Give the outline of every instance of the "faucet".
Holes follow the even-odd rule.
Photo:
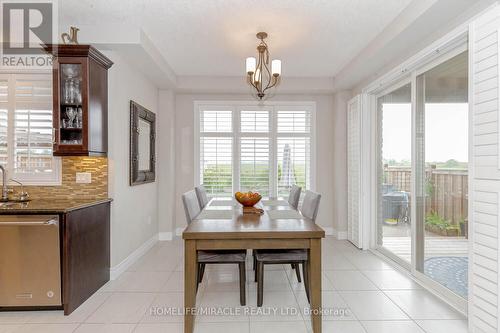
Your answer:
[[[21,191],[19,195],[19,200],[22,201],[28,201],[29,197],[29,196],[28,192],[24,191],[24,184],[19,181],[15,179],[11,178],[10,180],[20,185],[21,187]]]
[[[0,169],[2,172],[2,190],[1,201],[8,201],[8,197],[7,178],[7,173],[5,169],[2,165],[0,165]]]

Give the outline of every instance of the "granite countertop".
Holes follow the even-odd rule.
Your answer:
[[[112,201],[109,197],[105,199],[50,199],[52,200],[44,199],[33,199],[27,202],[16,202],[0,203],[0,215],[5,214],[43,214],[47,213],[54,214],[65,213],[84,208]]]

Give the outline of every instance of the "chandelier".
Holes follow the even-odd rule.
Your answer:
[[[246,61],[247,83],[252,86],[252,90],[257,98],[261,101],[265,96],[267,99],[266,93],[270,89],[279,85],[281,78],[281,60],[272,60],[270,69],[269,62],[270,56],[268,46],[264,40],[269,35],[265,32],[260,32],[255,35],[260,41],[259,45],[257,46],[258,58],[252,57],[248,57]]]

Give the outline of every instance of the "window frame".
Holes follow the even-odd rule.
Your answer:
[[[25,186],[35,185],[42,186],[60,186],[62,182],[62,161],[60,157],[52,156],[53,162],[53,172],[49,174],[23,173],[16,173],[14,168],[15,132],[15,122],[16,100],[15,96],[16,86],[16,79],[21,78],[24,80],[38,80],[46,78],[52,87],[52,73],[47,71],[33,72],[28,73],[24,72],[13,71],[11,72],[0,72],[0,80],[6,80],[8,83],[7,118],[8,116],[7,127],[7,164],[5,168],[8,181],[14,179],[20,182]],[[51,97],[51,108],[53,113],[52,99]],[[20,185],[10,182],[14,186]]]
[[[241,138],[248,137],[258,137],[269,138],[269,162],[270,166],[269,179],[269,197],[278,197],[278,181],[277,177],[278,163],[278,157],[277,146],[279,137],[307,137],[310,139],[309,184],[309,190],[315,191],[316,185],[316,102],[307,101],[287,102],[277,101],[261,103],[256,101],[194,101],[194,150],[194,182],[195,186],[201,185],[201,180],[200,141],[203,136],[231,137],[233,141],[232,154],[232,188],[233,192],[240,190]],[[278,133],[277,128],[278,111],[306,111],[310,113],[310,133],[300,133],[288,132]],[[200,123],[200,116],[202,111],[232,111],[232,132],[201,132]],[[241,132],[241,123],[240,121],[241,111],[269,111],[269,132]]]

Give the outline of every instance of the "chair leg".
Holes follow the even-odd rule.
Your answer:
[[[257,261],[256,260],[255,258],[255,265],[254,278],[254,282],[258,282],[258,274],[259,266]]]
[[[243,262],[239,264],[239,268],[240,296],[240,302],[241,306],[245,306],[246,304],[246,272],[245,263]]]
[[[303,261],[302,264],[304,280],[304,283],[307,299],[310,304],[309,291],[309,279],[308,272],[307,261]]]
[[[197,280],[196,289],[196,293],[197,293],[200,281],[201,264],[199,262],[196,267],[197,267],[196,276]]]
[[[252,250],[253,262],[253,269],[255,272],[256,268],[256,263],[257,265],[256,261],[255,250]]]
[[[257,294],[257,307],[262,307],[263,303],[263,289],[264,263],[260,261],[258,262],[257,263],[258,279]]]
[[[200,276],[199,283],[201,283],[203,279],[205,270],[205,264],[200,264]]]
[[[298,282],[301,283],[302,281],[301,282],[300,269],[299,264],[293,264],[293,266],[295,270]]]

